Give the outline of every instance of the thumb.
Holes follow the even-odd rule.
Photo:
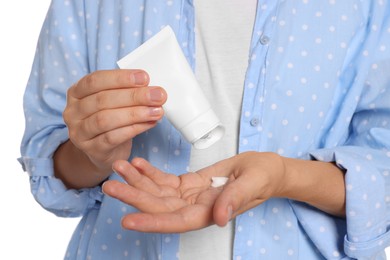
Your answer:
[[[222,191],[218,197],[214,205],[213,211],[213,215],[214,221],[218,226],[224,226],[232,219],[250,209],[264,202],[267,199],[261,199],[256,196],[257,192],[252,185],[247,185],[244,183],[249,183],[242,180],[244,178],[238,178],[224,186]]]
[[[213,215],[214,221],[217,225],[221,226],[225,226],[235,215],[236,211],[241,208],[243,198],[241,198],[242,194],[241,195],[237,186],[234,181],[227,183],[225,186],[218,188],[223,190],[222,191],[216,200],[213,209]]]

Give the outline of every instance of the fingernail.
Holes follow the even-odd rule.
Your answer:
[[[114,168],[114,163],[113,163],[111,168],[113,172],[113,173],[118,174],[116,170]]]
[[[140,71],[138,72],[132,73],[131,76],[132,74],[134,84],[138,86],[143,86],[145,84],[146,80],[146,76],[144,72]]]
[[[105,194],[104,189],[105,188],[103,188],[106,182],[103,182],[101,185],[101,190],[103,194]]]
[[[121,221],[122,225],[123,228],[128,229],[133,229],[136,225],[137,224],[133,221],[126,219],[128,218],[122,217]]]
[[[161,90],[157,88],[151,88],[149,92],[151,101],[161,101],[163,98],[163,94]]]
[[[153,107],[155,108],[150,108],[150,112],[149,110],[150,116],[158,116],[162,114],[162,108],[160,107]]]

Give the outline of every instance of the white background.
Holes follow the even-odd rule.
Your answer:
[[[0,191],[0,244],[0,259],[30,259],[51,260],[62,259],[69,239],[79,219],[69,219],[59,218],[43,210],[35,201],[29,191],[28,177],[22,170],[16,159],[19,155],[19,147],[24,128],[24,120],[22,106],[22,96],[30,71],[37,40],[50,0],[40,0],[36,1],[26,0],[13,0],[0,2],[0,31],[1,35],[0,48],[0,75],[2,91],[0,95],[0,156],[2,180]],[[390,256],[390,248],[386,252]]]
[[[0,212],[0,259],[27,259],[52,260],[63,259],[69,239],[79,219],[71,219],[59,218],[41,208],[35,201],[30,193],[27,173],[23,172],[18,162],[20,141],[24,130],[24,121],[22,105],[22,96],[29,75],[38,36],[44,18],[50,2],[49,0],[11,0],[0,2],[0,31],[1,35],[0,46],[0,85],[1,89],[0,100],[0,159],[1,165]]]

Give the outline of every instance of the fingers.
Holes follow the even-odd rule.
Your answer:
[[[167,96],[165,91],[160,87],[148,87],[149,79],[147,73],[140,70],[109,70],[105,71],[97,71],[86,76],[68,90],[67,105],[63,113],[63,117],[68,129],[70,141],[77,147],[88,155],[96,163],[101,164],[107,162],[110,166],[113,161],[106,158],[118,159],[122,159],[125,157],[115,157],[118,155],[125,155],[125,149],[129,149],[127,143],[136,136],[154,127],[164,114],[162,107],[166,100]]]
[[[82,119],[98,111],[133,106],[137,106],[160,107],[166,101],[167,95],[164,89],[160,87],[144,87],[120,89],[116,89],[104,90],[85,97],[81,99],[75,98],[71,96],[67,98],[73,98],[77,100],[75,103],[75,109],[81,114],[80,118]]]
[[[161,187],[152,180],[147,177],[140,174],[138,170],[125,160],[118,160],[113,163],[113,168],[128,184],[123,183],[116,181],[106,181],[103,185],[103,192],[108,195],[118,199],[125,203],[134,207],[143,212],[149,213],[172,212],[187,205],[187,204],[184,200],[180,199],[177,190],[167,186],[165,187]]]
[[[132,160],[131,164],[141,173],[151,179],[157,184],[163,186],[169,186],[173,188],[178,188],[180,184],[180,178],[172,174],[168,174],[161,171],[157,168],[153,166],[147,161],[144,159],[140,158],[136,158]]]
[[[200,229],[208,226],[214,223],[213,221],[212,212],[214,202],[220,192],[216,189],[211,189],[201,194],[195,203],[191,204],[186,203],[185,201],[180,199],[180,206],[176,201],[172,204],[178,206],[174,209],[169,211],[154,212],[154,213],[143,211],[142,213],[128,214],[122,220],[122,226],[127,229],[145,232],[172,233],[180,233]],[[165,198],[172,200],[172,196],[171,198]]]
[[[83,120],[77,122],[78,124],[77,128],[73,129],[76,131],[75,135],[82,140],[88,140],[93,138],[101,134],[123,127],[146,123],[154,123],[161,119],[164,113],[162,107],[139,107],[133,108],[127,107],[125,108],[121,108],[109,110],[104,110],[94,114],[87,118]]]
[[[108,71],[98,71],[86,76],[68,90],[67,105],[63,113],[64,120],[68,127],[71,140],[78,144],[78,146],[82,146],[82,143],[103,134],[103,138],[107,137],[104,133],[129,126],[136,126],[128,128],[133,131],[130,136],[138,135],[140,130],[149,129],[150,123],[155,123],[162,118],[164,113],[162,107],[168,96],[162,87],[148,87],[148,76],[144,71],[138,70],[112,70]]]
[[[210,189],[200,193],[194,203],[188,203],[188,201],[182,198],[178,187],[171,186],[173,182],[176,186],[177,183],[181,184],[180,180],[177,176],[165,173],[152,166],[145,159],[137,158],[130,163],[121,159],[113,163],[113,168],[128,184],[123,183],[116,181],[106,181],[103,186],[104,193],[117,199],[140,210],[143,213],[130,214],[124,217],[122,223],[124,228],[146,232],[183,232],[202,228],[212,224],[212,210],[214,202],[221,191],[214,189]]]
[[[102,133],[118,127],[134,124],[160,120],[163,115],[163,110],[161,106],[164,104],[167,98],[166,92],[161,87],[145,87],[141,88],[117,89],[116,90],[102,91],[79,100],[68,95],[67,106],[63,114],[64,120],[70,128],[76,127],[79,122],[81,129],[77,129],[79,133],[84,132],[91,135],[89,137],[97,135],[96,133]]]
[[[158,184],[152,179],[142,174],[131,164],[126,161],[122,160],[118,160],[113,163],[113,170],[117,173],[131,186],[141,191],[144,191],[151,194],[156,197],[169,196],[173,196],[178,197],[178,193],[173,188],[169,187],[163,187]],[[148,166],[151,171],[157,171],[157,169],[153,167],[149,164]]]
[[[170,212],[175,210],[186,205],[184,202],[173,197],[167,199],[156,196],[148,192],[143,191],[121,182],[113,180],[109,180],[104,183],[102,187],[103,192],[108,195],[121,201],[136,208],[141,211],[147,213],[151,213]]]
[[[88,75],[83,78],[75,85],[69,89],[68,94],[73,97],[80,99],[93,94],[100,92],[104,90],[125,88],[134,87],[144,87],[148,85],[149,81],[148,74],[141,70],[109,70],[103,71],[97,71]]]
[[[193,205],[184,207],[175,212],[163,213],[155,213],[151,214],[147,213],[137,213],[124,216],[122,220],[122,226],[127,229],[132,230],[136,230],[142,232],[174,233],[181,233],[198,229],[203,228],[212,224],[211,221],[210,208],[206,207],[203,205]]]

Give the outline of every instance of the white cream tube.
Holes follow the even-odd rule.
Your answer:
[[[196,149],[204,149],[210,146],[221,138],[224,134],[224,129],[205,96],[200,87],[191,68],[188,63],[178,43],[174,33],[170,26],[166,26],[162,30],[129,54],[117,62],[120,69],[141,69],[145,71],[149,74],[151,86],[162,86],[166,91],[168,96],[167,101],[163,106],[165,115],[175,128],[179,130],[186,140],[193,144]]]

